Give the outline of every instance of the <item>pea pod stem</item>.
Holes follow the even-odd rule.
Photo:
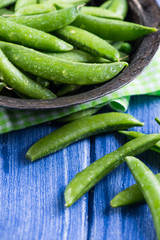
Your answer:
[[[138,132],[132,131],[119,131],[119,133],[126,135],[129,139],[133,139],[144,135],[146,134]],[[160,142],[158,142],[150,149],[153,151],[160,153]]]
[[[160,184],[158,180],[151,170],[143,163],[139,160],[136,158],[132,157],[128,157],[127,156],[126,161],[130,170],[140,189],[150,209],[153,219],[157,235],[158,239],[159,240],[160,240]]]
[[[71,181],[68,185],[65,191],[64,196],[65,194],[66,207],[70,206],[80,198],[87,192],[104,177],[125,161],[125,157],[130,155],[131,156],[137,155],[147,150],[151,147],[158,141],[160,140],[160,134],[151,134],[149,135],[140,137],[132,140],[116,150],[116,151],[110,153],[96,161],[89,166],[81,172],[76,175]]]
[[[18,45],[4,42],[0,41],[0,46],[7,56],[9,60],[19,67],[25,71],[44,78],[58,82],[66,84],[87,85],[96,84],[100,83],[105,82],[111,79],[123,70],[124,66],[125,67],[129,65],[125,62],[120,62],[105,64],[93,64],[69,62],[51,57],[39,52],[32,49],[28,48]]]
[[[156,122],[160,125],[160,119],[159,118],[155,118]]]
[[[81,49],[91,53],[98,56],[106,58],[112,61],[118,61],[120,57],[118,50],[117,50],[111,45],[106,41],[89,32],[79,28],[72,26],[68,26],[56,31],[56,33],[59,37],[72,44],[73,44]]]
[[[0,48],[0,70],[3,81],[5,83],[16,90],[25,95],[35,99],[54,99],[56,96],[49,90],[43,87],[39,84],[35,82],[26,76],[18,70],[15,66],[11,64],[4,54]]]
[[[18,16],[10,17],[9,20],[20,24],[46,32],[51,32],[55,30],[59,29],[71,23],[75,20],[79,13],[80,9],[78,6],[73,6],[75,7],[72,7],[56,11],[49,13],[40,14],[36,15],[24,16]]]
[[[79,15],[74,22],[73,25],[84,29],[104,39],[110,40],[121,41],[132,41],[149,34],[152,33],[156,32],[157,30],[156,28],[152,28],[137,24],[125,21],[124,23],[124,21],[109,19],[100,18],[83,14],[79,14]]]
[[[106,132],[114,131],[120,129],[126,129],[133,126],[140,126],[144,125],[132,116],[127,114],[117,113],[108,113],[106,114],[100,114],[93,116],[89,117],[85,117],[65,125],[52,133],[41,139],[31,147],[28,151],[26,155],[26,158],[31,160],[32,161],[38,159],[55,152],[69,145],[70,144],[86,137],[88,137],[99,133]]]
[[[116,207],[127,206],[127,205],[143,203],[145,200],[142,193],[141,192],[137,184],[135,184],[127,188],[115,196],[110,202],[111,207],[115,208]],[[160,182],[160,173],[155,175],[159,182]]]

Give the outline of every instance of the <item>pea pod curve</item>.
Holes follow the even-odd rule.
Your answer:
[[[153,173],[146,165],[136,158],[132,157],[128,157],[127,156],[126,161],[130,170],[140,189],[150,209],[153,219],[157,235],[158,239],[159,240],[160,240],[160,184],[158,180]]]
[[[110,40],[121,41],[132,41],[149,34],[157,31],[157,29],[156,28],[152,28],[137,24],[129,22],[124,21],[107,19],[101,18],[96,17],[83,14],[79,14],[79,15],[76,19],[73,24],[78,27],[82,28],[104,39]]]
[[[35,15],[29,16],[24,16],[10,17],[9,20],[20,24],[46,32],[51,32],[55,30],[59,29],[71,23],[75,20],[79,13],[80,9],[80,7],[75,6],[73,7],[64,9],[56,11],[49,13]]]
[[[28,151],[26,155],[26,158],[30,159],[32,161],[47,155],[55,152],[67,146],[72,143],[81,139],[87,137],[103,132],[114,131],[120,129],[125,129],[129,128],[133,126],[140,126],[144,125],[132,116],[127,114],[119,113],[108,113],[106,114],[100,114],[93,116],[80,119],[65,125],[60,128],[56,130],[52,133],[41,139],[31,147]]]
[[[56,95],[52,93],[52,92],[34,81],[26,76],[22,73],[14,66],[12,65],[0,49],[0,73],[3,80],[3,82],[4,82],[14,89],[27,96],[31,97],[35,99],[53,99],[57,96]]]
[[[68,42],[76,46],[81,49],[91,53],[98,56],[106,58],[112,61],[118,61],[120,57],[120,55],[117,49],[115,48],[106,41],[91,33],[85,30],[72,26],[67,26],[65,27],[60,29],[56,31],[56,33],[59,37]]]
[[[142,136],[138,138],[132,140],[116,150],[116,151],[110,153],[96,161],[89,166],[81,172],[76,175],[71,181],[68,185],[65,191],[65,196],[66,206],[69,207],[87,192],[97,183],[104,177],[125,161],[125,157],[130,155],[131,156],[137,155],[147,150],[153,146],[156,142],[160,140],[160,134],[149,134],[151,135]]]
[[[19,67],[25,71],[44,78],[58,82],[70,84],[84,85],[88,85],[100,83],[105,82],[109,80],[118,74],[124,67],[128,66],[128,63],[124,62],[118,62],[106,64],[90,64],[75,62],[70,62],[54,58],[29,48],[24,47],[19,45],[8,43],[0,41],[0,46],[9,60]]]
[[[143,195],[140,190],[137,184],[135,184],[127,188],[115,196],[110,202],[111,207],[115,208],[116,207],[126,206],[128,205],[141,203],[145,201]],[[160,173],[155,175],[159,182],[160,182]]]
[[[39,30],[35,29],[19,24],[12,22],[7,19],[0,17],[0,36],[3,40],[7,41],[21,44],[29,47],[38,49],[46,51],[56,51],[60,52],[72,50],[73,46],[54,36]]]

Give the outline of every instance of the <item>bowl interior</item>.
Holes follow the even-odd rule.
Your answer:
[[[130,57],[130,63],[129,67],[125,69],[117,76],[108,82],[99,85],[82,88],[82,91],[70,96],[60,97],[53,100],[39,100],[25,99],[21,99],[10,97],[0,96],[0,106],[19,109],[50,109],[66,107],[87,102],[101,97],[119,89],[127,84],[136,78],[143,70],[149,63],[152,58],[156,52],[158,48],[160,39],[160,31],[156,32],[147,36],[142,39],[138,40],[133,43],[133,51]],[[153,27],[158,27],[160,22],[159,18],[160,14],[160,10],[155,0],[128,0],[129,6],[129,10],[127,20],[131,21],[148,26]],[[92,5],[96,5],[97,1],[93,0],[89,2]],[[99,1],[100,4],[105,1]]]

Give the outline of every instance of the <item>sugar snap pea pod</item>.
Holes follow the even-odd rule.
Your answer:
[[[74,62],[65,61],[60,59],[56,59],[45,54],[39,52],[32,49],[28,48],[18,45],[4,42],[0,41],[0,46],[7,56],[11,62],[25,71],[33,74],[34,75],[42,77],[55,82],[60,82],[66,84],[88,85],[100,83],[105,82],[109,80],[118,74],[125,67],[129,65],[125,62],[120,62],[105,64],[93,64]]]
[[[21,8],[28,5],[36,4],[37,2],[37,0],[17,0],[15,6],[15,11],[16,11]]]
[[[128,10],[128,4],[127,0],[113,0],[111,4],[108,8],[108,10],[111,10],[112,11],[118,15],[122,16],[124,20],[125,16],[126,17]]]
[[[113,46],[118,50],[127,54],[130,54],[132,50],[132,45],[129,43],[121,41],[113,43]]]
[[[133,139],[138,137],[141,136],[146,135],[144,134],[139,132],[131,131],[119,131],[119,133],[121,133],[125,135],[130,139]],[[156,152],[160,153],[160,142],[157,142],[151,149],[152,151],[156,151]]]
[[[39,84],[35,82],[26,76],[22,73],[14,66],[9,61],[6,57],[0,49],[0,72],[4,82],[8,85],[14,89],[27,96],[37,99],[53,99],[57,96],[54,94],[49,90],[43,87]]]
[[[68,4],[76,5],[81,4],[85,4],[89,2],[89,0],[53,0],[53,2],[59,4],[59,3]],[[39,0],[40,3],[46,2],[49,0]]]
[[[37,77],[36,81],[40,84],[45,87],[49,87],[50,83],[48,80],[40,77]]]
[[[155,228],[157,234],[158,240],[160,240],[160,183],[156,177],[150,169],[142,162],[136,158],[132,157],[126,157],[126,161],[130,170],[140,189],[150,209],[152,215]]]
[[[75,20],[79,13],[80,8],[76,6],[73,7],[56,11],[49,13],[40,14],[36,15],[28,16],[21,16],[11,17],[9,18],[11,22],[12,21],[21,24],[46,32],[51,32],[57,29],[59,29],[71,23]]]
[[[31,28],[23,25],[12,22],[5,18],[1,17],[0,18],[0,38],[7,41],[17,43],[33,48],[48,51],[60,51],[58,52],[68,51],[73,49],[73,46],[54,36],[47,33],[45,33],[36,29]]]
[[[0,3],[0,8],[8,7],[10,5],[16,2],[16,0],[1,0]]]
[[[100,107],[96,107],[84,110],[74,113],[73,113],[62,118],[56,120],[60,123],[66,123],[74,121],[82,118],[85,117],[91,116],[99,111],[102,106]]]
[[[103,8],[108,9],[111,4],[112,4],[113,0],[110,0],[106,1],[98,7]]]
[[[120,57],[119,52],[111,45],[106,41],[89,32],[79,28],[72,26],[65,26],[65,27],[60,29],[56,31],[56,34],[61,38],[72,44],[73,44],[83,50],[85,50],[95,55],[106,58],[112,61],[118,61]]]
[[[110,202],[111,207],[115,208],[116,207],[126,206],[128,205],[142,203],[145,201],[143,195],[140,190],[137,184],[135,184],[127,188],[115,196]],[[160,182],[160,173],[155,175],[159,182]]]
[[[40,158],[55,152],[67,146],[72,143],[81,139],[87,137],[103,132],[114,131],[120,129],[125,129],[129,128],[133,126],[140,126],[144,125],[132,116],[127,114],[117,113],[107,113],[105,114],[99,114],[94,116],[88,117],[83,118],[67,124],[58,129],[41,139],[30,148],[26,154],[26,158],[31,160],[32,161],[33,161]]]
[[[63,96],[69,93],[72,93],[82,87],[79,85],[71,85],[73,84],[70,85],[66,84],[68,85],[63,85],[59,91],[57,92],[57,96],[60,96],[58,97]]]
[[[107,9],[103,8],[95,7],[91,7],[85,6],[81,8],[81,13],[84,14],[91,15],[99,17],[113,19],[117,19],[122,20],[122,16],[111,11]]]
[[[156,122],[160,125],[160,119],[159,118],[155,118]]]
[[[117,20],[100,18],[83,14],[79,14],[79,15],[76,19],[73,24],[76,26],[84,29],[104,39],[110,40],[121,41],[132,41],[149,34],[157,31],[157,29],[156,28],[152,28],[137,24],[129,22]]]
[[[15,14],[16,16],[21,15],[32,15],[36,14],[49,13],[55,11],[56,9],[54,5],[53,1],[47,1],[49,2],[38,4],[34,4],[26,6],[24,6],[24,7],[17,10]]]
[[[5,8],[1,8],[3,9],[0,9],[0,16],[5,15],[10,15],[14,13],[12,11]]]
[[[76,62],[93,63],[109,63],[110,61],[104,58],[96,56],[87,52],[86,52],[78,49],[74,49],[72,50],[67,52],[61,53],[46,53],[47,55],[58,58],[64,60],[66,60]]]
[[[134,139],[127,143],[122,146],[115,151],[110,153],[96,161],[89,166],[81,172],[76,175],[71,181],[68,185],[65,191],[65,196],[66,206],[69,207],[87,192],[97,183],[104,177],[108,174],[125,161],[125,157],[129,155],[133,156],[141,153],[147,150],[153,146],[156,142],[160,140],[160,134],[149,134],[151,135],[144,136]]]

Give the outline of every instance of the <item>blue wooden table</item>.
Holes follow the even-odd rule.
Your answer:
[[[150,212],[146,204],[135,206],[112,209],[109,205],[109,201],[120,191],[134,183],[134,180],[126,164],[123,164],[106,177],[87,194],[71,207],[67,209],[64,206],[64,197],[63,195],[65,188],[71,179],[80,171],[96,160],[108,153],[115,150],[127,141],[126,137],[122,136],[118,133],[104,134],[89,139],[85,139],[39,161],[32,163],[25,159],[25,154],[27,150],[35,141],[54,130],[58,126],[46,124],[7,134],[0,136],[0,217],[0,239],[5,240],[87,240],[118,240],[122,239],[127,240],[151,240],[156,239],[155,232]],[[141,96],[132,98],[128,113],[145,123],[144,127],[140,128],[133,128],[146,133],[155,133],[160,132],[160,127],[154,120],[155,117],[160,117],[160,97]],[[160,172],[160,154],[149,151],[138,156],[156,173]],[[108,111],[106,107],[103,111]]]

